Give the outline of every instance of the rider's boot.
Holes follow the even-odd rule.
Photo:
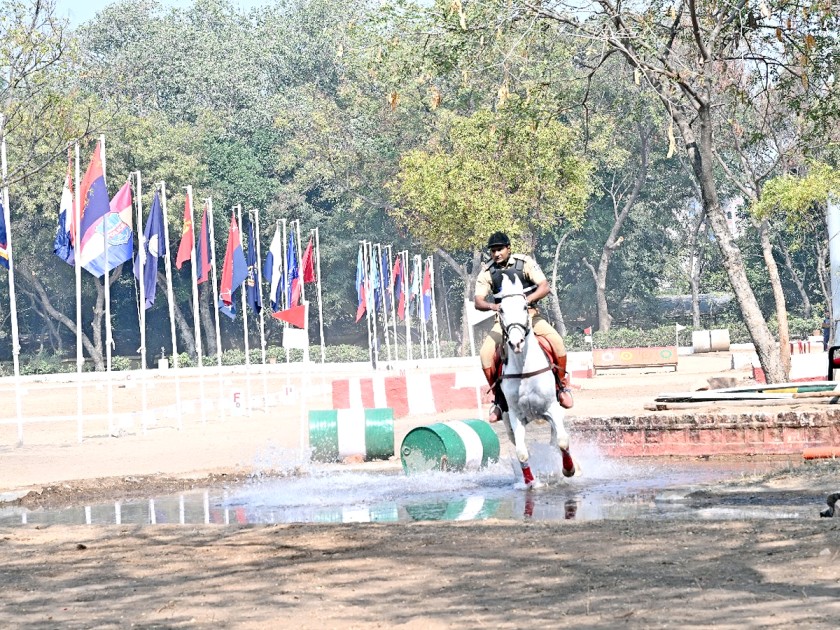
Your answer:
[[[492,423],[502,420],[502,415],[506,408],[505,400],[501,391],[500,382],[496,377],[496,370],[493,366],[489,368],[482,368],[488,383],[494,394],[494,401],[490,408],[488,421]]]
[[[570,387],[570,376],[566,369],[567,363],[567,355],[557,358],[557,376],[559,384],[557,395],[558,401],[563,408],[568,409],[572,408],[574,403]]]

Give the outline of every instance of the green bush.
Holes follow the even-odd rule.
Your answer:
[[[133,361],[130,357],[122,356],[112,356],[111,362],[112,370],[115,371],[122,371],[134,369],[139,367],[139,365],[135,365],[135,361]]]

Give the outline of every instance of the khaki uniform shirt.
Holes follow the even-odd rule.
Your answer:
[[[523,273],[524,277],[537,285],[546,280],[546,277],[534,259],[524,254],[511,254],[508,259],[507,263],[500,268],[505,269],[512,268],[517,260],[524,260]],[[475,290],[475,295],[485,298],[485,299],[493,293],[491,270],[495,263],[491,260],[480,272],[476,281]]]

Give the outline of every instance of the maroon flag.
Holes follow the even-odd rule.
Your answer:
[[[313,239],[311,236],[302,259],[302,277],[304,283],[311,283],[316,281],[313,260]]]

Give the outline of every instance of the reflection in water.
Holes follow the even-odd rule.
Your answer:
[[[374,473],[337,470],[333,467],[312,468],[303,476],[256,480],[238,487],[59,510],[28,510],[18,507],[0,508],[0,526],[23,524],[91,524],[197,524],[326,523],[484,520],[488,519],[549,521],[621,519],[794,518],[812,515],[812,506],[770,505],[759,506],[693,507],[686,497],[695,486],[768,471],[788,464],[784,462],[730,462],[691,460],[609,460],[592,453],[576,453],[586,474],[568,480],[556,474],[560,462],[549,452],[539,469],[540,453],[535,444],[532,466],[546,485],[542,489],[529,491],[516,486],[517,462],[502,462],[482,471],[463,473],[431,472],[407,477],[395,471]]]

